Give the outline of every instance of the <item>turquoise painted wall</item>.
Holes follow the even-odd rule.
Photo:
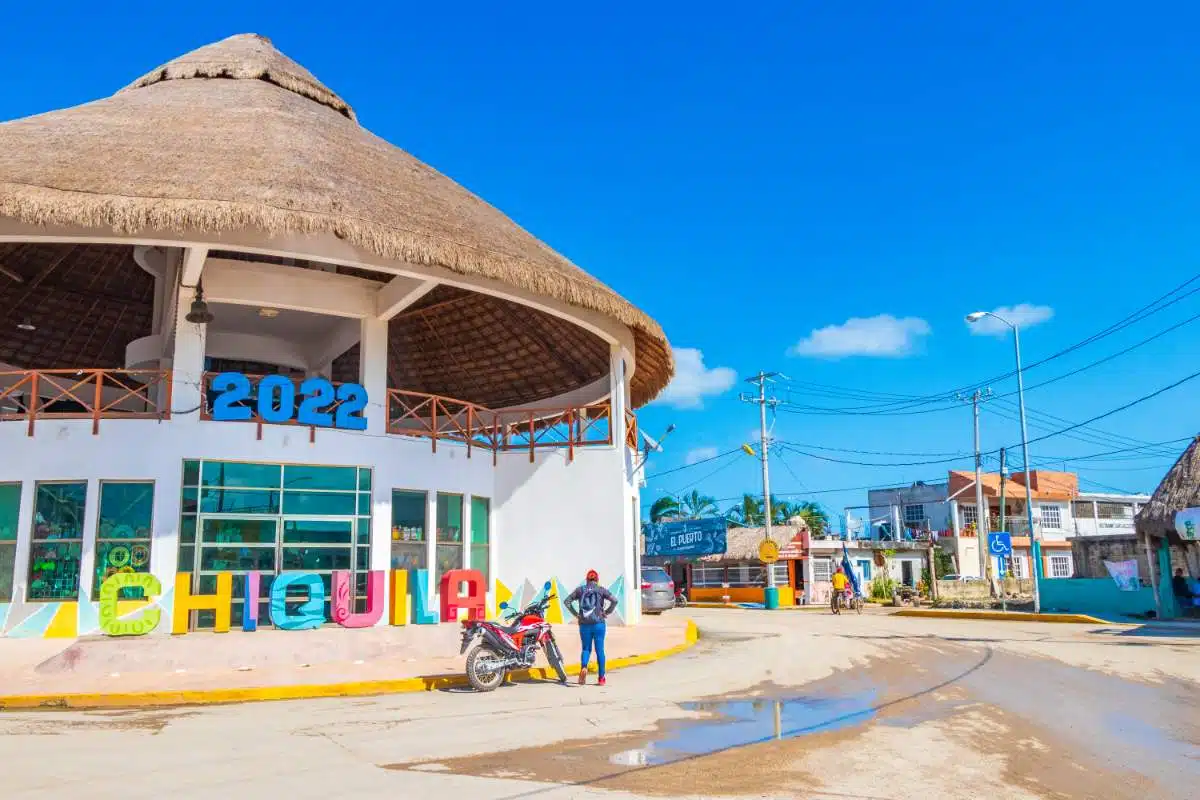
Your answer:
[[[1110,618],[1133,614],[1141,614],[1155,609],[1154,595],[1149,587],[1142,587],[1138,591],[1128,592],[1119,590],[1113,580],[1108,578],[1098,579],[1070,578],[1066,579],[1045,579],[1040,582],[1041,606],[1043,612],[1064,612],[1088,614],[1105,618]]]

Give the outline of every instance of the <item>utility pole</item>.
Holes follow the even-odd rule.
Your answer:
[[[1001,448],[999,452],[1000,465],[999,524],[999,531],[1002,533],[1006,532],[1006,524],[1005,489],[1007,481],[1006,448]],[[1002,613],[1007,611],[1006,597],[1004,581],[1006,570],[1002,569],[1000,577],[999,587],[1002,605]]]
[[[773,510],[771,506],[768,461],[768,434],[766,416],[768,405],[775,406],[779,401],[775,398],[768,399],[766,395],[766,382],[779,374],[761,372],[756,376],[746,381],[758,385],[757,397],[743,393],[740,398],[743,402],[758,403],[760,413],[760,452],[762,475],[765,540],[771,540]],[[775,578],[774,564],[767,564],[767,586],[764,598],[764,606],[769,609],[778,608],[778,591]]]
[[[969,399],[973,408],[975,464],[976,534],[979,552],[981,579],[988,581],[991,592],[995,593],[995,587],[991,585],[990,566],[990,558],[987,547],[987,540],[989,517],[989,509],[985,503],[982,482],[982,460],[980,440],[979,405],[992,392],[988,388],[986,395],[978,388]]]

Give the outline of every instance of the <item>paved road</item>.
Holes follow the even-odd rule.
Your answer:
[[[512,798],[688,797],[1023,798],[1060,797],[1152,798],[1195,797],[1200,778],[1200,643],[1185,630],[907,619],[872,612],[859,616],[712,610],[692,612],[705,638],[694,650],[665,662],[613,674],[609,688],[525,684],[480,696],[459,692],[139,712],[0,714],[0,751],[5,797],[179,798],[286,793],[289,798],[348,796]]]

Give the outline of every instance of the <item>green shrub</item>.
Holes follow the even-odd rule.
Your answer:
[[[871,581],[869,593],[872,599],[881,600],[891,600],[897,583],[888,575],[882,574],[877,576]]]

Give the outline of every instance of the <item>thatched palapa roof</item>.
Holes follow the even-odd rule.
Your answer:
[[[729,561],[757,561],[759,557],[759,547],[766,537],[765,527],[729,527],[726,536],[727,545],[725,554],[701,557],[702,561],[710,562]],[[782,549],[796,536],[800,534],[806,529],[806,525],[802,524],[773,525],[770,538]]]
[[[637,364],[631,387],[635,406],[649,402],[667,385],[675,366],[662,328],[649,316],[522,229],[509,218],[450,179],[360,126],[349,104],[261,36],[241,34],[201,48],[152,71],[109,98],[0,125],[0,216],[39,226],[82,226],[131,235],[164,231],[212,235],[245,229],[281,234],[333,235],[380,258],[490,279],[611,318],[634,332]],[[550,359],[561,336],[547,325],[527,344],[536,359]],[[590,364],[577,375],[548,376],[536,391],[559,391],[595,378]],[[478,341],[491,342],[520,324],[506,317]],[[430,305],[460,302],[452,290],[426,301]],[[471,313],[501,315],[487,300]],[[431,326],[417,320],[410,336],[427,335]],[[28,258],[48,262],[57,256],[30,251]],[[88,258],[125,259],[125,254],[115,251]],[[451,350],[470,353],[471,342],[459,342]],[[588,362],[607,355],[588,351]],[[504,351],[497,351],[496,359],[508,363]]]
[[[1158,537],[1175,535],[1175,516],[1177,512],[1186,508],[1200,507],[1200,435],[1189,444],[1157,487],[1148,503],[1140,510],[1135,519],[1136,528],[1139,534],[1147,534]]]

